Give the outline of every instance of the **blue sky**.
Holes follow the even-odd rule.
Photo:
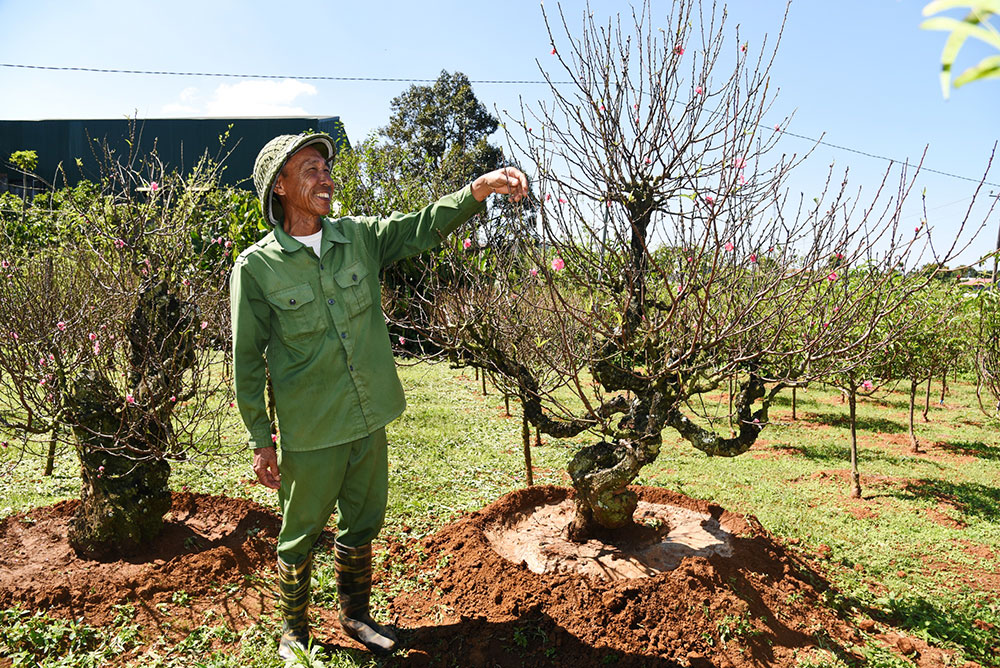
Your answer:
[[[512,0],[502,3],[454,2],[248,2],[218,1],[153,3],[95,0],[73,2],[0,0],[0,63],[130,69],[267,74],[435,79],[442,69],[464,72],[472,80],[539,79],[538,65],[555,66],[537,2]],[[923,0],[799,0],[792,3],[771,81],[779,88],[774,108],[774,123],[795,112],[789,131],[880,156],[916,161],[929,144],[925,167],[975,179],[983,175],[994,142],[1000,137],[1000,81],[972,83],[942,100],[937,74],[944,34],[919,30]],[[387,123],[390,100],[409,84],[401,82],[352,82],[123,75],[0,68],[0,119],[263,115],[340,115],[353,141]],[[886,161],[820,145],[790,186],[811,195],[821,186],[828,165],[850,169],[852,184],[871,190],[887,166]],[[917,192],[926,187],[930,222],[941,236],[952,230],[968,205],[975,183],[926,172],[918,179]],[[739,25],[741,40],[758,49],[766,34],[775,37],[785,11],[784,2],[738,0],[728,5],[730,31]],[[546,95],[543,85],[478,84],[475,93],[490,107],[515,109],[519,96],[529,103]],[[1000,212],[995,212],[986,234],[964,258],[992,249]],[[597,18],[627,9],[627,3],[596,0],[590,6]],[[989,53],[970,42],[959,58],[959,70]],[[789,153],[809,150],[810,142],[789,136],[780,147]],[[579,17],[583,2],[563,2],[567,16]],[[670,2],[653,0],[653,17],[667,14]],[[988,181],[1000,184],[1000,164],[996,165]],[[1000,186],[987,186],[982,194],[1000,194]],[[919,209],[905,214],[919,220]]]

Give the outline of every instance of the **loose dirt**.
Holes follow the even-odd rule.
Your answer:
[[[482,510],[463,516],[431,536],[379,543],[375,587],[389,598],[376,614],[397,625],[406,648],[384,666],[656,666],[789,666],[835,654],[850,661],[852,644],[861,638],[850,621],[840,618],[823,603],[824,579],[770,536],[754,518],[735,515],[718,506],[656,488],[634,487],[640,498],[640,524],[623,536],[576,546],[559,541],[571,502],[567,488],[534,487],[510,493]],[[78,558],[66,542],[66,530],[76,504],[72,500],[0,520],[0,608],[20,607],[110,628],[122,621],[122,605],[129,605],[128,623],[139,624],[147,644],[163,637],[176,643],[210,615],[237,632],[265,619],[274,626],[273,561],[279,518],[269,510],[246,500],[176,492],[163,533],[144,553],[104,562]],[[312,605],[313,635],[329,649],[359,649],[336,628],[334,609]],[[121,655],[115,665],[143,665],[142,649]],[[934,654],[918,642],[918,655]],[[331,549],[327,535],[317,549]]]

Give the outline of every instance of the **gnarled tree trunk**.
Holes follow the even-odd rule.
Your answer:
[[[136,454],[148,451],[147,443],[135,442],[139,435],[129,421],[142,422],[136,410],[130,410],[109,382],[92,374],[86,374],[76,379],[67,405],[74,415],[76,447],[81,465],[82,485],[80,503],[69,529],[69,542],[77,552],[87,557],[100,558],[131,552],[160,533],[164,516],[172,505],[168,485],[170,466],[164,459],[136,458]]]

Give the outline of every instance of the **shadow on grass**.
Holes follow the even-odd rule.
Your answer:
[[[1000,460],[1000,447],[988,445],[980,441],[940,441],[934,445],[954,454],[976,457],[976,458],[992,460]]]
[[[907,424],[879,417],[875,418],[863,416],[858,416],[856,420],[856,426],[858,430],[879,433],[902,433],[908,431]],[[809,413],[803,417],[811,421],[829,426],[846,429],[850,428],[849,416],[845,414],[829,413]]]
[[[814,445],[782,445],[782,449],[789,453],[794,453],[815,461],[827,462],[838,465],[846,465],[850,462],[849,437],[844,436],[843,442],[832,443],[828,442]],[[870,448],[860,447],[858,451],[858,462],[880,462],[898,466],[906,466],[913,465],[914,459],[910,456],[901,456],[890,453],[880,448]],[[918,459],[920,465],[937,469],[944,468],[941,463],[925,458]]]
[[[991,614],[981,601],[950,602],[943,606],[919,596],[903,596],[898,598],[891,598],[888,603],[888,619],[897,625],[910,630],[918,630],[931,636],[935,644],[956,643],[966,651],[966,658],[977,661],[984,665],[1000,665],[1000,661],[995,653],[995,637],[991,628],[1000,622],[995,613]]]
[[[975,483],[963,482],[952,482],[944,480],[924,478],[907,482],[900,490],[891,493],[892,496],[908,500],[922,500],[947,503],[965,514],[994,522],[1000,520],[1000,489]]]
[[[772,406],[780,406],[790,408],[792,404],[792,398],[789,390],[788,394],[780,394],[772,400]],[[796,406],[797,410],[805,406],[814,406],[818,405],[816,400],[810,397],[799,394],[796,398]]]

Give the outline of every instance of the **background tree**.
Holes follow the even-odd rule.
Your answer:
[[[498,121],[477,98],[466,75],[460,72],[450,73],[443,70],[436,82],[430,86],[414,85],[392,100],[389,124],[380,133],[398,152],[398,168],[402,175],[427,185],[430,199],[457,190],[479,175],[499,167],[503,159],[502,150],[487,140],[498,129]]]

